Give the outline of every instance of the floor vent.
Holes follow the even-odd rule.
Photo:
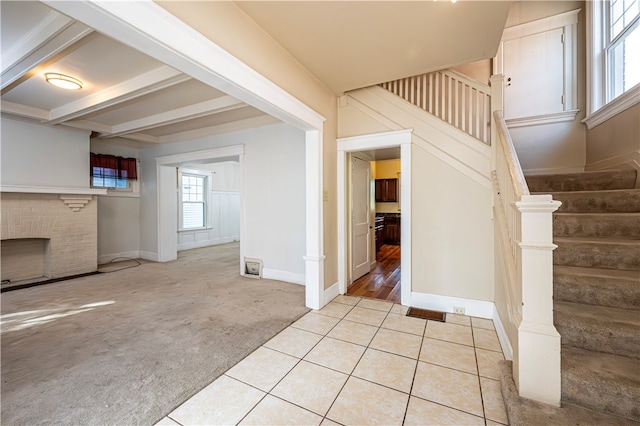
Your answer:
[[[263,263],[261,259],[251,258],[245,258],[245,276],[251,278],[255,278],[259,279],[262,278]]]
[[[406,315],[412,317],[430,320],[434,321],[445,322],[446,317],[446,313],[444,312],[435,311],[410,307]]]

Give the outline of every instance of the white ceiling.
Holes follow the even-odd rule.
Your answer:
[[[460,1],[453,3],[447,0],[431,1],[240,1],[236,4],[330,89],[336,94],[389,81],[442,69],[495,56],[512,1]]]
[[[173,142],[273,123],[278,121],[259,110],[120,43],[110,39],[36,1],[2,1],[0,3],[1,29],[1,99],[2,113],[52,125],[60,124],[86,130],[106,142],[121,143],[122,137],[140,147]],[[494,56],[511,2],[434,2],[430,0],[414,2],[236,2],[238,6],[336,94],[352,89]],[[58,72],[79,78],[85,84],[81,91],[66,91],[50,85],[44,81],[44,72]]]

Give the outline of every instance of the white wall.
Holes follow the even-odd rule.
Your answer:
[[[218,135],[186,142],[162,145],[140,150],[142,179],[141,192],[141,254],[148,257],[156,255],[158,250],[157,217],[157,182],[155,158],[162,156],[241,144],[245,145],[243,188],[245,200],[244,244],[247,256],[263,258],[264,268],[296,275],[304,274],[305,234],[305,134],[289,125],[279,124],[230,134]]]
[[[0,145],[1,169],[0,177],[2,185],[14,185],[59,187],[89,188],[90,181],[89,174],[89,133],[84,131],[78,131],[62,127],[50,127],[2,117],[0,122],[1,128],[1,141]]]
[[[115,193],[98,197],[98,263],[106,263],[117,257],[126,257],[135,258],[139,257],[140,245],[140,200],[136,193]],[[90,145],[92,152],[96,153],[135,158],[139,158],[139,151],[135,148],[109,144],[93,140]]]

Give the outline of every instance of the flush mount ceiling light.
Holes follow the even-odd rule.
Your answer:
[[[58,73],[45,73],[45,77],[47,82],[58,87],[70,90],[79,90],[83,88],[83,83],[79,80],[73,77]]]

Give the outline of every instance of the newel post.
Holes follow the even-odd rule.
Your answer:
[[[518,262],[521,266],[519,278],[522,291],[522,321],[518,328],[518,352],[514,359],[514,377],[520,396],[560,407],[561,390],[560,355],[560,336],[553,323],[553,250],[557,247],[553,242],[553,212],[560,208],[561,202],[553,200],[551,195],[523,195],[521,201],[515,203],[521,217],[521,239],[518,252]]]

